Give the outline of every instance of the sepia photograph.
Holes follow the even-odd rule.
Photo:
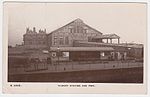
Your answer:
[[[66,84],[58,84],[58,87],[64,87],[70,85],[66,83],[83,83],[84,84],[90,83],[89,87],[96,87],[95,83],[116,84],[134,84],[136,85],[145,83],[145,69],[147,65],[145,61],[146,57],[145,53],[147,28],[147,7],[146,3],[82,3],[62,3],[54,3],[46,2],[41,3],[19,2],[4,2],[4,17],[5,19],[4,24],[6,33],[7,41],[5,45],[7,46],[6,52],[6,64],[3,64],[5,68],[6,73],[6,82],[11,83],[15,82],[15,84],[9,84],[11,88],[12,87],[20,87],[20,84],[16,84],[17,83],[64,83]],[[78,88],[78,85],[74,86]]]

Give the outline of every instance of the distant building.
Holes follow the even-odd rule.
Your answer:
[[[26,30],[26,34],[23,35],[24,47],[27,48],[37,48],[39,49],[42,48],[40,49],[47,48],[47,39],[46,28],[45,30],[41,30],[40,28],[39,32],[40,33],[36,32],[36,28],[34,26],[33,30],[30,30],[28,27]]]

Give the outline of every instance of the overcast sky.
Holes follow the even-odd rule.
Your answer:
[[[109,34],[114,33],[120,36],[121,38],[121,42],[127,42],[144,43],[146,34],[146,4],[134,3],[81,3],[14,3],[10,4],[10,3],[5,5],[8,7],[9,18],[8,16],[9,23],[8,26],[8,34],[9,42],[8,40],[9,45],[21,44],[23,41],[23,35],[26,31],[26,27],[30,27],[31,28],[36,27],[36,30],[43,29],[47,28],[47,33],[49,33],[54,30],[78,18],[82,19],[85,23],[94,28],[98,30],[104,34]]]

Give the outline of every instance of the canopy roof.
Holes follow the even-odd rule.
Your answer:
[[[134,44],[126,43],[122,43],[118,44],[114,43],[105,43],[91,42],[77,41],[74,43],[82,44],[86,44],[98,46],[108,46],[117,47],[121,47],[134,48],[143,48],[144,47],[143,44],[138,44],[132,43]]]
[[[118,35],[114,34],[107,34],[103,35],[98,35],[92,38],[96,38],[107,39],[116,39],[120,38]]]
[[[115,50],[111,47],[50,47],[50,51],[112,51]]]

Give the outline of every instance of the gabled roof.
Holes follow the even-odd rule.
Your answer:
[[[117,35],[115,34],[105,34],[103,35],[98,35],[93,38],[95,38],[108,39],[108,38],[113,39],[121,38]]]
[[[99,31],[94,28],[93,28],[90,26],[86,24],[85,25],[91,29],[92,29],[97,32],[101,34],[103,33]]]
[[[77,21],[79,21],[83,23],[83,24],[91,29],[92,29],[97,32],[101,34],[103,34],[101,32],[95,29],[84,23],[81,19],[78,18],[73,21],[57,29],[48,34],[48,35],[53,33],[54,32],[55,32],[63,28],[64,27],[65,27]]]

